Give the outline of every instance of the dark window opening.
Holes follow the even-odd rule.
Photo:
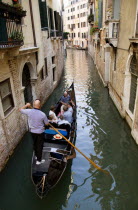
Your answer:
[[[47,63],[47,58],[45,58],[45,72],[46,76],[48,76],[48,72]]]
[[[52,56],[52,64],[55,64],[55,56]]]
[[[40,71],[40,73],[39,73],[41,81],[44,80],[44,66]]]
[[[55,77],[56,67],[54,67],[53,70],[53,83],[55,81]]]
[[[11,89],[10,80],[11,79],[8,79],[0,83],[0,95],[2,104],[3,110],[5,116],[13,109],[14,105],[12,93]]]

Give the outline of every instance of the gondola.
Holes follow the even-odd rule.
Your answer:
[[[44,138],[45,140],[43,148],[42,159],[46,159],[44,163],[39,165],[36,165],[36,160],[34,154],[33,154],[32,158],[32,162],[31,177],[34,184],[36,188],[36,192],[39,197],[42,198],[47,195],[50,190],[55,187],[63,175],[67,166],[68,161],[66,160],[66,156],[70,155],[72,150],[71,146],[64,138],[60,139],[55,139],[54,137],[57,133],[51,126],[47,128],[46,129],[44,133]],[[59,126],[56,124],[52,124],[52,126],[56,127],[60,133],[66,137],[71,143],[75,144],[76,132],[76,101],[74,87],[74,83],[72,83],[72,84],[68,89],[68,91],[67,91],[71,98],[74,104],[73,109],[73,121],[70,127],[69,128],[68,124],[63,124]],[[55,111],[56,115],[58,115],[60,111],[61,106],[60,99],[55,106]]]

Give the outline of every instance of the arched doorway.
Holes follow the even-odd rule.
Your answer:
[[[22,85],[25,89],[24,90],[24,95],[25,103],[30,102],[34,101],[33,100],[32,89],[30,77],[30,72],[29,68],[27,64],[25,64],[23,69],[22,78]]]

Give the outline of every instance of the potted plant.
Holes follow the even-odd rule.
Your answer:
[[[98,26],[94,26],[92,27],[91,27],[90,31],[90,35],[93,35],[94,32],[99,31],[99,30]]]
[[[9,38],[12,40],[17,41],[23,41],[24,37],[23,38],[23,33],[18,31],[13,31],[10,36]]]
[[[94,15],[92,14],[91,13],[88,17],[88,21],[89,23],[94,22]]]
[[[68,36],[69,32],[63,32],[63,35],[64,39],[68,39]]]

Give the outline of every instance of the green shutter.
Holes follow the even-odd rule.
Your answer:
[[[8,41],[8,38],[6,24],[6,19],[1,17],[0,18],[0,41]]]
[[[132,113],[134,112],[135,101],[136,97],[137,83],[137,76],[136,76],[132,74],[131,75],[131,82],[130,93],[129,108]]]
[[[54,11],[55,26],[56,30],[58,30],[58,22],[57,15],[57,11]]]
[[[53,16],[53,12],[52,8],[49,8],[49,13],[50,27],[53,31],[54,29],[54,25]]]
[[[98,7],[98,28],[102,28],[102,24],[103,14],[103,0],[99,0],[98,5],[99,9]]]
[[[41,21],[41,28],[44,29],[44,28],[47,29],[48,28],[48,24],[47,11],[47,6],[46,1],[38,0],[39,2],[40,17]]]

